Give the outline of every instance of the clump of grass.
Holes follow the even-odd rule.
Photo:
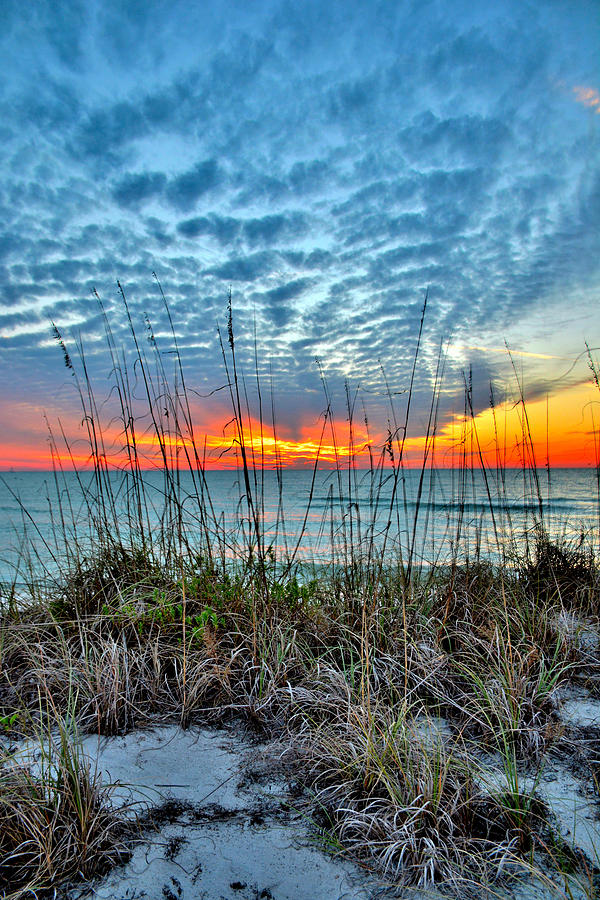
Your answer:
[[[565,606],[578,610],[599,613],[600,593],[600,572],[593,549],[585,544],[585,535],[581,534],[579,540],[563,538],[552,539],[542,526],[536,529],[532,547],[529,550],[521,567],[521,577],[525,579],[528,589],[545,600],[557,597]]]
[[[164,577],[156,563],[139,548],[127,548],[116,540],[101,547],[95,556],[77,560],[59,584],[49,605],[50,610],[58,619],[75,619],[97,614],[106,606],[122,605],[124,600],[134,600],[136,595],[142,594],[164,584]]]
[[[391,719],[388,710],[369,714],[354,707],[347,716],[318,729],[312,749],[311,783],[322,829],[329,840],[376,868],[386,879],[427,888],[439,882],[456,887],[467,882],[488,883],[497,879],[502,869],[518,860],[518,854],[530,850],[544,827],[544,806],[527,795],[484,792],[475,780],[473,765],[469,765],[464,745],[460,739],[443,740],[426,712],[416,717],[404,707]]]
[[[113,811],[110,799],[110,788],[103,787],[99,777],[77,743],[68,732],[66,723],[60,722],[57,729],[40,736],[40,756],[30,761],[19,756],[3,754],[0,758],[0,892],[8,900],[48,893],[66,880],[91,878],[128,859],[127,835],[121,818]]]

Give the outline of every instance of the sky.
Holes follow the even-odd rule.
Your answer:
[[[80,346],[99,407],[118,450],[120,440],[100,297],[117,350],[132,367],[132,342],[118,278],[145,353],[157,349],[165,366],[172,367],[174,342],[155,273],[167,298],[188,387],[196,434],[205,437],[210,465],[230,464],[231,410],[217,328],[219,323],[227,347],[227,303],[231,291],[237,362],[245,375],[257,433],[254,387],[257,366],[269,421],[273,404],[280,457],[288,465],[310,465],[319,443],[327,407],[337,430],[324,431],[322,462],[349,448],[347,396],[355,411],[354,445],[378,454],[412,397],[406,456],[421,454],[434,393],[439,465],[452,464],[462,439],[467,384],[480,446],[493,459],[492,437],[499,429],[506,464],[522,459],[523,396],[538,460],[556,465],[592,464],[596,460],[600,397],[589,364],[600,352],[600,5],[597,0],[468,2],[361,0],[243,0],[30,1],[2,0],[0,113],[0,468],[45,467],[51,458],[47,431],[64,432],[79,464],[86,464],[85,430],[73,375],[51,330],[54,322],[81,375]],[[425,295],[427,304],[412,393],[411,375]],[[131,368],[133,395],[144,400],[135,368]],[[275,435],[267,420],[262,441]]]

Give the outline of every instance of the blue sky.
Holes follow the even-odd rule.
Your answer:
[[[342,393],[345,378],[374,394],[381,390],[381,362],[394,389],[406,388],[425,290],[429,290],[422,372],[415,404],[425,409],[439,340],[449,340],[445,405],[450,410],[469,365],[473,367],[476,403],[485,406],[490,380],[502,386],[510,373],[503,342],[532,356],[516,355],[532,398],[586,377],[585,359],[563,377],[585,344],[600,344],[597,309],[600,296],[600,5],[596,2],[322,2],[50,2],[4,2],[2,35],[0,221],[0,414],[14,446],[43,440],[42,413],[64,416],[73,404],[71,386],[50,333],[51,319],[70,340],[81,334],[92,371],[102,386],[109,374],[93,286],[103,297],[117,342],[126,345],[126,322],[114,283],[121,279],[142,334],[146,312],[167,350],[170,340],[152,271],[157,273],[170,303],[189,380],[202,393],[223,383],[215,321],[223,322],[230,285],[241,353],[250,352],[255,322],[261,366],[272,370],[282,427],[290,434],[324,408],[315,357],[320,359],[333,390]]]

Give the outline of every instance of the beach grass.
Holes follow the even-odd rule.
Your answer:
[[[0,764],[0,886],[8,897],[39,895],[74,877],[90,878],[126,856],[128,835],[97,776],[78,752],[77,733],[116,735],[155,723],[202,724],[241,720],[265,737],[278,737],[293,753],[308,805],[324,844],[359,861],[389,884],[443,888],[463,897],[476,885],[510,891],[510,877],[533,872],[561,896],[596,896],[596,863],[571,849],[537,788],[549,755],[573,753],[573,735],[559,717],[559,692],[575,688],[600,697],[600,570],[592,544],[548,535],[542,500],[527,540],[502,547],[494,561],[464,548],[458,532],[451,559],[421,567],[416,546],[418,506],[409,513],[403,493],[403,455],[410,414],[410,391],[402,412],[391,408],[389,438],[368,473],[378,517],[384,504],[384,536],[399,516],[409,517],[404,553],[375,538],[376,518],[363,522],[352,512],[357,472],[352,457],[339,457],[334,473],[350,513],[335,523],[335,555],[329,566],[299,568],[302,528],[294,544],[277,552],[263,516],[264,470],[248,437],[251,415],[236,351],[230,299],[228,326],[221,339],[239,460],[241,528],[233,537],[212,507],[201,440],[196,435],[174,328],[174,378],[151,340],[149,352],[139,343],[123,292],[145,406],[141,414],[132,394],[130,374],[105,323],[125,451],[126,516],[116,495],[98,403],[79,347],[79,364],[55,329],[66,365],[75,375],[88,439],[93,478],[79,482],[87,508],[84,530],[76,523],[62,476],[66,452],[56,450],[55,536],[48,551],[56,566],[40,580],[34,545],[22,556],[19,595],[9,592],[0,617],[0,727],[5,748]],[[160,527],[153,525],[138,438],[141,418],[152,424],[163,478]],[[194,482],[194,533],[187,529],[190,496],[181,497],[181,457]],[[25,738],[37,740],[43,764],[25,761],[10,749]],[[433,442],[442,366],[438,367],[425,446]],[[583,743],[577,746],[579,761],[598,791],[595,764]],[[325,426],[333,428],[332,403],[325,383]],[[420,332],[412,366],[411,391],[417,376]],[[490,505],[495,486],[502,477],[485,479]],[[419,499],[430,458],[428,450],[422,462]],[[353,404],[348,392],[347,413],[352,426]]]

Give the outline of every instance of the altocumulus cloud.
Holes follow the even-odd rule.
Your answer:
[[[194,167],[172,179],[167,186],[166,195],[170,203],[178,209],[186,210],[194,206],[197,200],[204,194],[217,186],[221,180],[221,173],[216,159],[208,159],[197,163]]]
[[[319,354],[334,388],[350,376],[375,385],[380,358],[397,386],[406,384],[424,292],[429,289],[428,342],[452,336],[476,346],[532,323],[559,298],[569,303],[572,323],[554,338],[561,353],[575,352],[582,345],[581,322],[589,323],[589,298],[598,288],[600,181],[597,162],[598,116],[573,93],[576,85],[599,85],[589,7],[585,4],[529,6],[510,0],[488,7],[441,2],[403,4],[270,0],[260,4],[184,3],[50,3],[34,0],[26,6],[8,1],[0,43],[8,77],[0,95],[5,153],[0,173],[0,362],[24,387],[34,362],[51,399],[56,357],[40,329],[44,319],[64,317],[90,346],[93,367],[100,321],[89,288],[97,287],[108,308],[116,341],[126,341],[126,321],[113,284],[121,277],[136,322],[148,311],[158,331],[169,331],[150,272],[156,271],[168,295],[193,377],[204,387],[218,381],[219,352],[213,322],[223,315],[230,283],[239,318],[254,317],[265,360],[271,354],[287,397],[315,383],[312,357]],[[449,375],[459,388],[465,358],[448,364]],[[473,356],[477,377],[494,378],[486,360]]]
[[[120,178],[113,189],[113,197],[119,205],[126,207],[136,207],[153,198],[163,193],[167,180],[165,174],[160,172],[147,172],[139,174],[128,174]]]

